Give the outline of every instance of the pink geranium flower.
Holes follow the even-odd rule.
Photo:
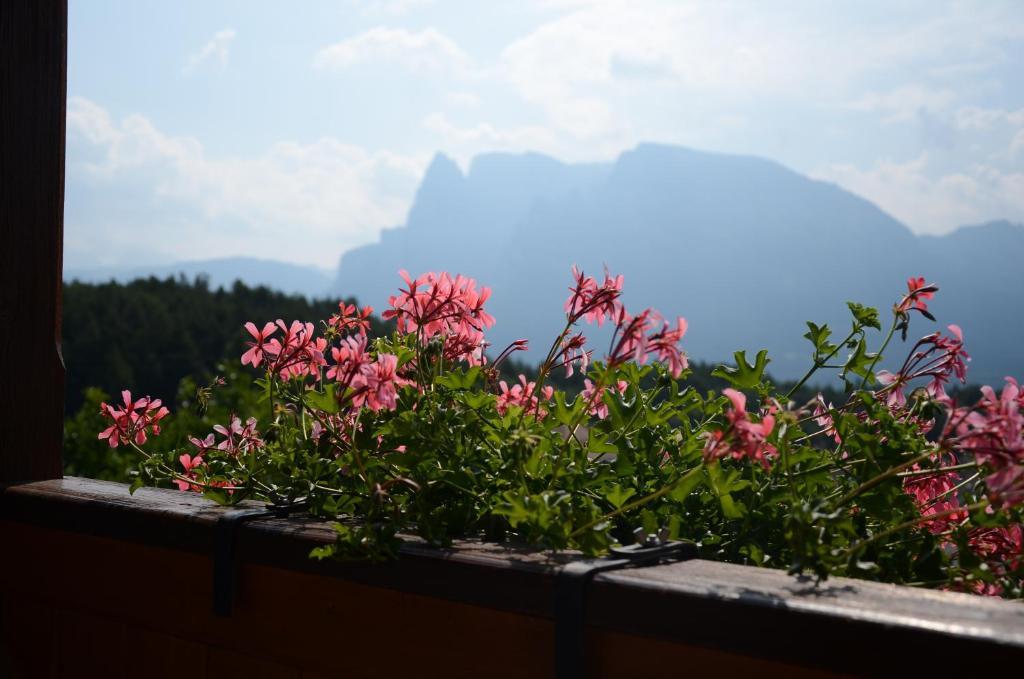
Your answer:
[[[674,329],[665,323],[660,331],[651,335],[647,341],[648,350],[657,354],[659,360],[663,361],[674,378],[678,378],[682,371],[688,367],[688,361],[686,355],[681,350],[678,345],[687,330],[688,325],[686,319],[678,317]]]
[[[257,420],[251,416],[243,425],[239,417],[233,416],[228,426],[218,424],[213,427],[215,433],[223,437],[216,445],[216,449],[234,457],[250,453],[263,448],[264,442],[256,428]],[[202,444],[207,445],[209,437]]]
[[[244,326],[252,337],[254,341],[247,341],[246,344],[249,348],[241,357],[241,361],[242,365],[251,364],[254,368],[259,366],[264,358],[264,349],[269,337],[276,332],[277,326],[272,322],[267,322],[262,329],[257,329],[256,325],[251,322],[247,322]]]
[[[528,381],[525,375],[519,375],[519,383],[514,385],[510,388],[503,379],[499,384],[500,391],[497,401],[496,408],[500,415],[505,415],[511,406],[518,406],[528,413],[534,413],[539,419],[547,416],[547,410],[541,406],[540,399],[536,393],[536,382]],[[540,390],[540,397],[547,401],[552,398],[554,391],[553,387],[546,385]]]
[[[178,459],[184,470],[184,476],[191,480],[196,480],[196,469],[204,466],[204,459],[198,454],[194,457],[187,454],[182,454]],[[185,491],[192,490],[196,492],[201,492],[201,487],[183,479],[175,479],[174,481],[180,491]]]
[[[388,299],[390,308],[381,315],[385,319],[394,319],[399,333],[416,334],[423,345],[438,337],[445,344],[444,353],[447,360],[463,360],[474,366],[483,363],[484,330],[493,326],[494,319],[483,307],[492,292],[487,286],[478,288],[475,280],[458,275],[453,279],[447,272],[429,272],[413,280],[405,270],[399,272],[407,287]]]
[[[589,379],[585,379],[581,396],[588,405],[588,413],[600,419],[606,419],[609,414],[608,406],[603,397],[607,390],[605,387],[596,387]],[[629,383],[623,380],[619,380],[616,384],[616,390],[620,396],[625,395]]]
[[[907,402],[906,395],[904,391],[908,381],[907,376],[902,373],[892,373],[886,370],[882,370],[876,374],[876,378],[883,387],[882,391],[885,393],[886,403],[891,407],[905,407]]]
[[[119,409],[105,403],[101,403],[101,415],[110,421],[110,425],[98,435],[98,439],[107,441],[108,445],[113,448],[121,444],[135,443],[137,445],[144,445],[149,435],[158,436],[161,430],[159,423],[169,412],[159,399],[152,399],[148,396],[133,401],[130,391],[124,390],[122,394],[123,404]]]
[[[768,459],[776,454],[776,450],[767,440],[774,428],[775,419],[770,409],[759,421],[752,420],[746,410],[746,397],[743,393],[727,387],[722,393],[731,401],[731,406],[726,412],[726,425],[723,429],[707,432],[703,458],[708,461],[725,457],[736,459],[749,459],[757,462],[767,469],[769,465]]]
[[[960,479],[955,472],[937,472],[932,474],[909,476],[904,479],[904,491],[913,497],[923,517],[939,516],[939,518],[923,522],[922,526],[934,534],[944,533],[968,516],[966,511],[956,512],[962,505],[954,490]],[[936,454],[931,460],[934,466],[941,466],[955,464],[953,456]],[[921,465],[914,465],[911,471],[922,471]],[[951,511],[955,513],[945,514]]]
[[[615,320],[622,309],[620,299],[624,279],[622,275],[612,277],[606,268],[604,282],[600,286],[595,279],[586,275],[574,265],[572,269],[574,284],[570,289],[570,295],[564,306],[570,325],[583,318],[589,323],[597,323],[599,327],[607,320]]]
[[[360,310],[353,304],[347,304],[343,301],[339,303],[339,312],[331,317],[327,324],[339,332],[347,331],[354,332],[365,335],[370,326],[370,318],[374,308],[369,306],[364,307]]]
[[[915,309],[925,314],[930,316],[927,305],[924,300],[933,298],[935,293],[938,289],[937,285],[925,283],[925,277],[912,277],[907,280],[908,292],[896,306],[897,313],[905,313],[913,309]]]
[[[385,353],[379,353],[375,362],[363,365],[361,369],[360,384],[365,390],[358,399],[359,404],[364,403],[375,412],[383,409],[394,410],[397,405],[397,389],[411,382],[402,378],[397,374],[398,360],[397,356]]]

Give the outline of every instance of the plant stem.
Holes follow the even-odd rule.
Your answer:
[[[616,517],[659,498],[669,493],[681,483],[702,470],[704,465],[700,463],[671,483],[648,495],[632,502],[626,504],[613,511],[608,513],[597,519],[590,522],[570,533],[570,538],[574,538],[603,522]]]
[[[956,465],[903,472],[896,474],[901,477],[906,477],[923,476],[977,467],[977,463],[973,461]]]
[[[936,450],[929,450],[900,465],[891,468],[871,479],[863,483],[842,497],[837,503],[836,507],[841,507],[859,495],[863,492],[872,488],[902,471],[936,454]]]
[[[899,318],[899,314],[894,310],[893,319],[885,339],[868,368],[861,382],[860,389],[864,389],[867,384],[869,377],[873,376],[875,368],[878,362],[882,357],[895,332]]]
[[[841,347],[845,346],[847,342],[855,336],[859,330],[856,327],[843,341],[836,345],[834,349],[823,359],[817,359],[809,370],[786,395],[786,401],[794,394],[822,367],[837,353]]]
[[[963,512],[970,512],[987,507],[989,503],[988,499],[973,504],[955,508],[941,512],[918,517],[897,525],[858,542],[846,549],[843,553],[844,558],[848,558],[868,545],[896,533],[916,526],[922,523],[932,521]]]

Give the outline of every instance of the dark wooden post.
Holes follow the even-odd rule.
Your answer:
[[[61,477],[64,397],[64,368],[60,348],[66,98],[67,0],[1,0],[0,5],[0,483]]]

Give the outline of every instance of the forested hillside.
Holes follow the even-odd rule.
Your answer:
[[[247,336],[242,326],[247,320],[261,324],[274,319],[320,321],[337,310],[338,299],[309,300],[259,287],[252,288],[237,282],[229,289],[211,289],[204,277],[189,281],[183,278],[142,279],[126,284],[115,283],[91,284],[76,282],[64,284],[63,353],[67,370],[66,411],[78,410],[87,387],[98,387],[112,394],[129,385],[134,391],[172,397],[184,376],[203,376],[214,372],[219,361],[230,356],[236,363]],[[383,326],[374,319],[374,332],[380,332]]]

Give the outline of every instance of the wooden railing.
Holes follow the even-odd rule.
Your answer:
[[[214,614],[213,555],[223,534],[215,528],[227,510],[189,493],[146,488],[131,496],[124,485],[76,478],[11,485],[0,496],[0,527],[4,556],[0,564],[4,651],[10,672],[31,676],[198,676],[439,676],[537,677],[554,675],[554,577],[568,558],[470,541],[439,550],[410,539],[397,561],[380,564],[321,562],[307,558],[311,548],[333,539],[329,525],[300,517],[256,519],[238,526],[235,534],[233,604],[228,618]],[[835,578],[819,585],[773,570],[695,560],[598,574],[588,589],[585,620],[587,673],[594,677],[635,677],[657,672],[671,676],[850,676],[964,672],[975,677],[983,668],[1020,667],[1024,657],[1024,606],[980,597]]]

